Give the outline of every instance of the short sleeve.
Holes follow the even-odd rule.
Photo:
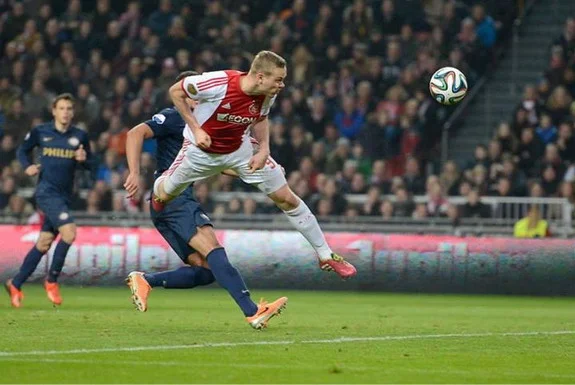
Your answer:
[[[226,88],[228,83],[228,76],[225,71],[215,71],[211,72],[207,72],[200,75],[189,76],[181,80],[181,87],[188,97],[194,100],[200,101],[203,100],[208,100],[214,98],[222,92],[222,90]]]
[[[165,136],[172,135],[178,131],[181,133],[185,125],[182,119],[177,110],[173,109],[165,109],[152,116],[152,118],[145,122],[149,126],[153,133],[155,137],[160,137]]]

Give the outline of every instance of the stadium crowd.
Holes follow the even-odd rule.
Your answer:
[[[246,70],[253,53],[268,48],[288,58],[288,88],[281,94],[271,114],[271,148],[273,157],[284,166],[290,185],[320,215],[369,215],[387,217],[459,216],[457,209],[448,205],[446,194],[469,194],[470,203],[462,208],[464,216],[489,216],[488,209],[473,202],[474,197],[489,192],[488,181],[502,173],[508,176],[508,194],[524,194],[525,184],[519,168],[556,180],[565,170],[553,166],[571,144],[563,137],[571,127],[561,122],[572,87],[556,88],[547,103],[559,108],[547,110],[536,100],[530,109],[523,103],[512,126],[503,125],[488,149],[478,148],[475,161],[466,171],[464,180],[453,162],[446,164],[441,175],[424,175],[425,161],[434,156],[441,126],[448,111],[428,97],[427,80],[436,69],[446,64],[460,68],[472,83],[492,61],[492,51],[515,17],[515,2],[455,0],[366,0],[317,2],[301,0],[242,1],[240,6],[231,0],[163,0],[157,1],[63,0],[0,0],[0,126],[1,130],[0,159],[1,181],[0,210],[25,217],[33,211],[33,201],[20,196],[17,189],[34,186],[15,159],[15,150],[30,128],[50,118],[50,102],[57,93],[70,92],[77,98],[75,125],[88,131],[99,167],[81,178],[77,189],[90,189],[86,196],[78,199],[75,208],[90,212],[147,210],[147,192],[137,202],[124,199],[121,186],[126,175],[125,144],[127,130],[171,104],[166,91],[180,71],[192,69],[200,72],[226,68]],[[210,192],[252,189],[225,175],[196,185],[197,197],[209,212],[250,214],[273,210],[250,199],[217,204],[210,199]],[[541,126],[531,133],[558,144],[545,149],[548,167],[524,168],[532,160],[523,157],[523,121],[532,128],[541,117]],[[155,143],[148,142],[143,155],[142,191],[149,191],[153,179]],[[558,81],[573,79],[573,72],[551,69],[547,89],[554,90]],[[573,47],[572,34],[563,36],[564,50],[552,57],[565,65]],[[348,204],[344,194],[368,194],[367,202],[359,206]],[[565,190],[546,182],[540,184],[541,195]],[[428,204],[413,204],[412,195],[428,194]],[[528,95],[543,96],[542,87],[528,90]],[[382,200],[383,194],[394,194],[395,200]],[[504,187],[500,179],[497,192],[503,194]],[[543,134],[554,130],[559,125],[556,136]],[[504,156],[511,149],[516,158]],[[522,141],[512,140],[517,132]]]
[[[464,182],[450,184],[450,190],[455,193],[457,189],[463,194],[470,188],[476,189],[479,194],[498,196],[559,197],[568,199],[571,203],[575,203],[574,185],[575,177],[575,18],[571,17],[566,20],[562,33],[550,46],[549,64],[538,84],[526,86],[522,97],[509,121],[500,123],[496,129],[493,138],[487,145],[481,144],[476,147],[473,159],[470,160],[460,176],[455,165],[451,163],[445,166],[444,174],[452,176],[451,180]]]

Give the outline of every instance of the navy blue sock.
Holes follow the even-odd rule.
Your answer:
[[[71,245],[62,240],[60,240],[55,249],[51,265],[48,274],[47,282],[57,282],[59,276],[63,268],[68,251]]]
[[[28,253],[25,258],[21,266],[19,271],[12,281],[13,284],[16,288],[21,289],[21,287],[33,273],[37,267],[40,261],[44,254],[34,246]]]
[[[251,300],[249,292],[239,272],[229,261],[224,248],[218,248],[211,251],[207,257],[207,261],[217,281],[222,287],[226,289],[239,306],[246,316],[253,316],[257,311],[257,305]]]
[[[203,267],[185,266],[174,270],[161,272],[150,274],[145,274],[144,277],[152,288],[162,286],[167,289],[186,289],[193,288],[197,286],[201,286],[208,285],[215,281],[215,277],[209,269]]]

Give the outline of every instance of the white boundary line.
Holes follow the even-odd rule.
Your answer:
[[[119,352],[156,351],[229,347],[277,345],[310,344],[332,344],[354,342],[374,342],[431,339],[481,338],[490,337],[518,337],[541,336],[575,335],[575,331],[563,330],[565,331],[545,331],[513,332],[493,333],[495,332],[477,333],[445,334],[403,335],[397,335],[366,337],[345,337],[330,339],[304,340],[300,341],[292,340],[264,341],[234,342],[208,343],[189,345],[168,345],[124,347],[85,349],[57,350],[42,350],[12,352],[0,351],[0,358],[5,357],[28,356],[67,355],[74,355],[98,353]]]

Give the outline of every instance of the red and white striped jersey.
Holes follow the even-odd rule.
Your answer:
[[[199,75],[186,77],[181,82],[181,86],[188,97],[199,102],[194,109],[193,114],[201,126],[210,137],[212,142],[211,146],[206,152],[221,154],[232,153],[241,146],[243,138],[247,133],[250,126],[262,118],[268,115],[275,98],[262,95],[248,95],[243,92],[240,86],[240,80],[245,73],[232,70],[208,72]],[[187,125],[183,136],[195,144],[195,139],[190,128]]]

